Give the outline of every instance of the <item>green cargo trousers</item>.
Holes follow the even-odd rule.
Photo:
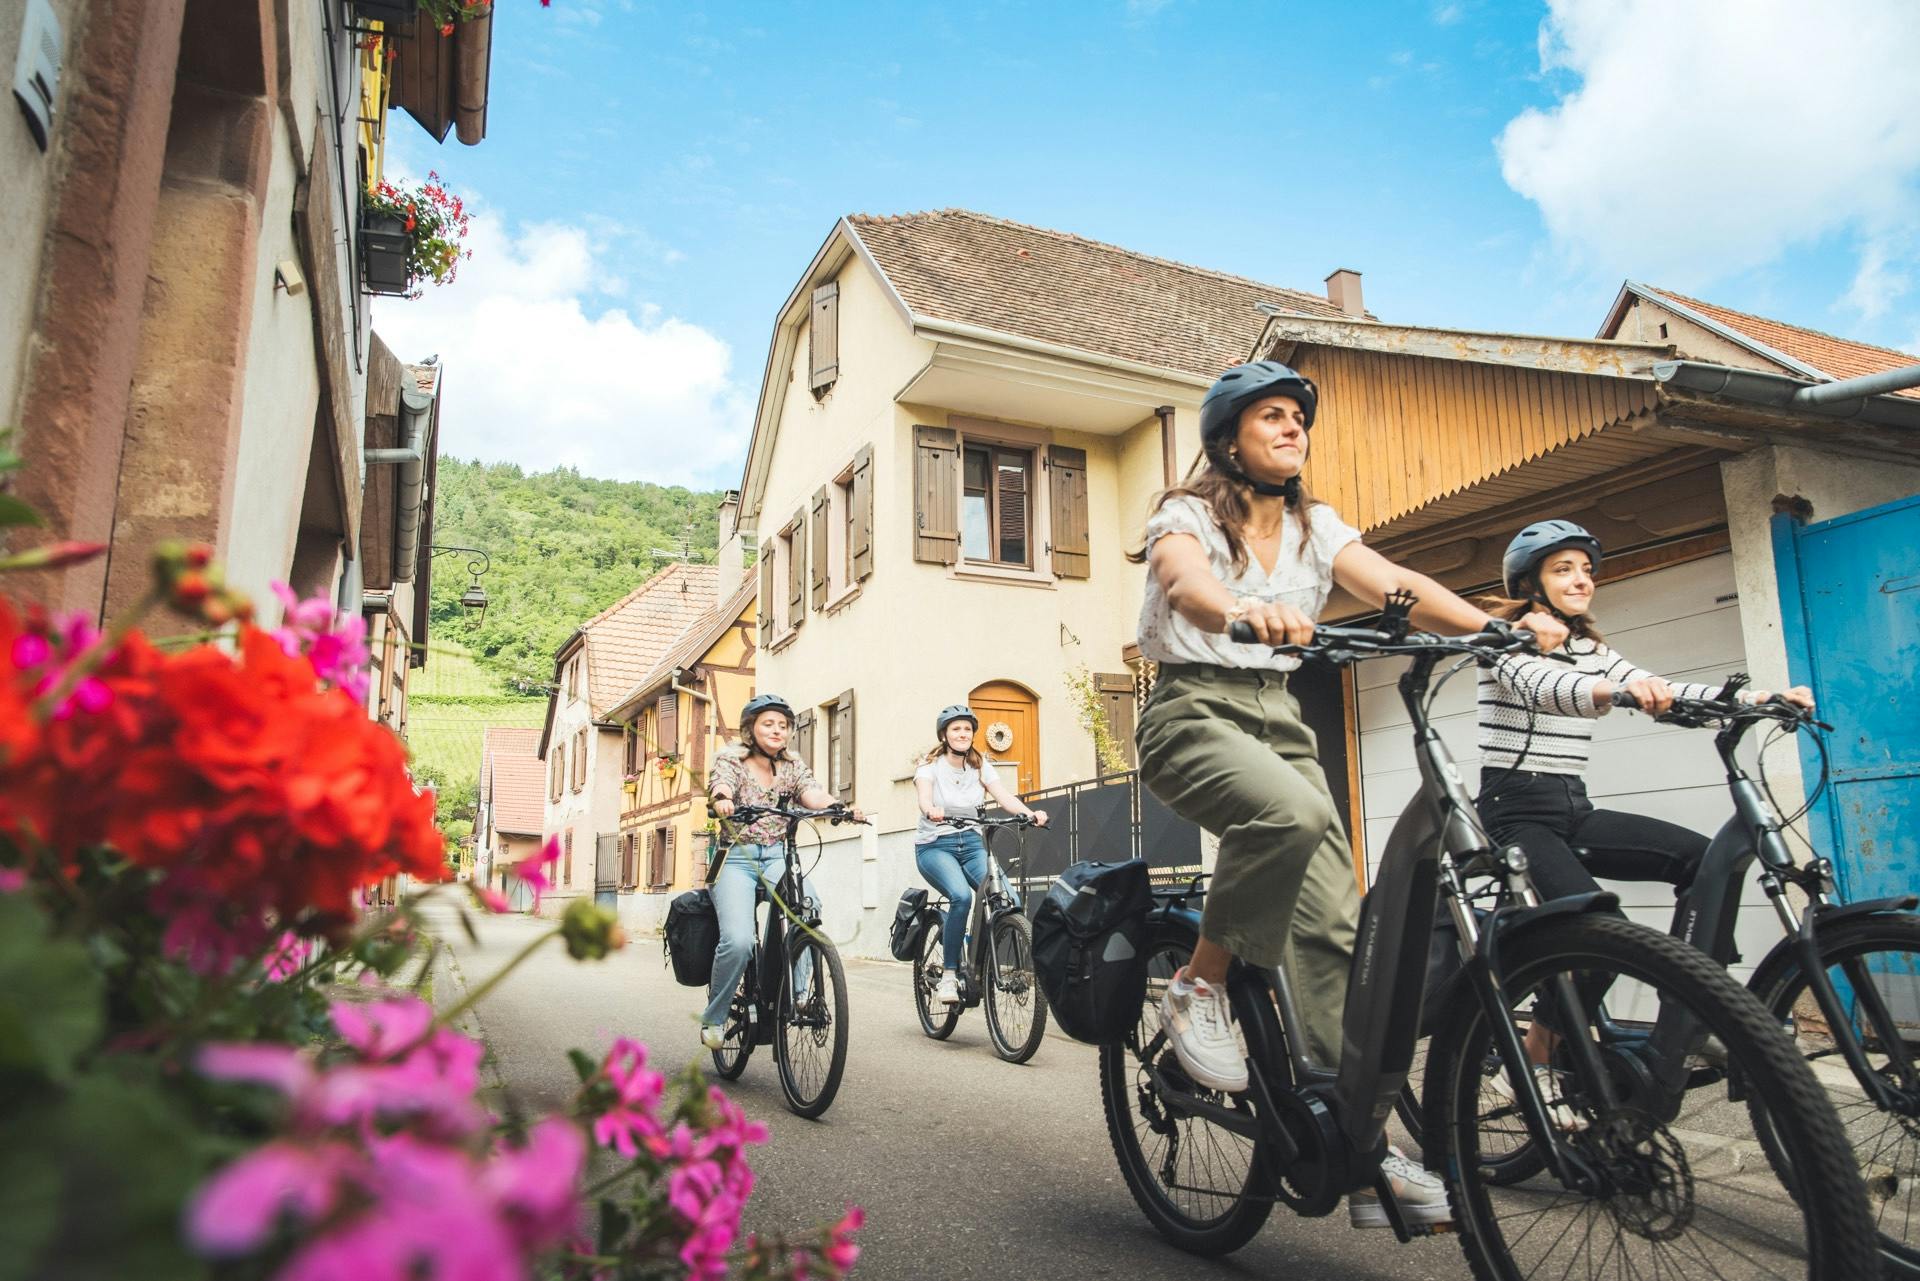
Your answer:
[[[1137,740],[1142,780],[1169,809],[1219,837],[1218,859],[1206,894],[1201,933],[1250,964],[1285,967],[1306,1024],[1312,1057],[1320,1066],[1337,1067],[1342,1043],[1342,1020],[1359,914],[1359,898],[1348,841],[1318,761],[1316,735],[1301,721],[1298,701],[1285,688],[1285,674],[1266,670],[1166,664],[1138,723]]]

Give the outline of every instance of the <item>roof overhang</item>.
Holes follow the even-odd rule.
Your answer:
[[[1672,359],[1673,347],[1608,339],[1582,339],[1395,325],[1357,319],[1329,319],[1278,313],[1270,316],[1249,358],[1289,360],[1295,346],[1312,345],[1566,373],[1646,377],[1657,360]]]
[[[1662,420],[1702,434],[1756,443],[1779,443],[1887,459],[1912,465],[1920,456],[1920,400],[1888,393],[1820,403],[1796,402],[1795,394],[1827,382],[1702,362],[1674,360],[1656,363],[1651,372],[1659,387]]]

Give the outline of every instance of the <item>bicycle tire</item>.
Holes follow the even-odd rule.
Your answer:
[[[963,1008],[959,1003],[947,1004],[937,1001],[934,996],[942,966],[941,925],[937,922],[924,932],[920,946],[913,963],[913,979],[916,1010],[924,1034],[934,1040],[945,1040],[952,1034],[960,1018]]]
[[[1847,1067],[1823,1018],[1799,1016],[1795,1009],[1806,989],[1806,976],[1799,964],[1789,962],[1783,969],[1755,974],[1756,995],[1775,1020],[1791,1026],[1796,1049],[1811,1064],[1839,1118],[1868,1191],[1881,1251],[1890,1272],[1920,1275],[1920,1214],[1916,1214],[1916,1189],[1920,1187],[1920,1120],[1880,1111]],[[1907,1027],[1920,993],[1920,915],[1891,914],[1863,917],[1816,929],[1821,957],[1829,968],[1875,956],[1904,958],[1883,962],[1875,972],[1894,1018]],[[1874,1037],[1859,1037],[1860,1024],[1853,1026],[1871,1067],[1911,1095],[1920,1089],[1920,1080],[1900,1080]],[[1763,1112],[1755,1111],[1754,1122],[1776,1161],[1786,1158],[1771,1146],[1772,1128]],[[1909,1063],[1920,1053],[1916,1038],[1908,1036]]]
[[[1030,925],[1022,913],[1010,910],[991,923],[984,1001],[990,1038],[1000,1059],[1017,1065],[1029,1061],[1040,1047],[1046,1029],[1047,1007],[1039,989],[1034,964]],[[1023,1033],[1017,1016],[1024,1010],[1028,1020]]]
[[[1424,1154],[1428,1147],[1426,1119],[1423,1100],[1427,1061],[1434,1038],[1422,1037],[1416,1044],[1407,1079],[1395,1100],[1395,1113],[1415,1147]],[[1544,1156],[1529,1143],[1493,1159],[1481,1161],[1483,1177],[1495,1185],[1506,1186],[1521,1182],[1544,1170]],[[1489,1054],[1482,1070],[1488,1074],[1499,1069],[1498,1055]]]
[[[1629,1101],[1603,1112],[1576,1080],[1567,1098],[1585,1126],[1566,1143],[1592,1155],[1611,1184],[1602,1209],[1547,1174],[1518,1189],[1491,1184],[1480,1173],[1482,1065],[1490,1039],[1489,1011],[1465,996],[1450,1010],[1430,1057],[1427,1110],[1433,1142],[1427,1165],[1445,1173],[1463,1250],[1479,1281],[1514,1281],[1537,1274],[1524,1260],[1546,1250],[1572,1250],[1574,1258],[1539,1265],[1542,1276],[1574,1275],[1581,1251],[1609,1275],[1694,1275],[1700,1258],[1757,1260],[1769,1276],[1801,1274],[1827,1281],[1876,1276],[1879,1261],[1864,1191],[1842,1129],[1809,1069],[1758,1001],[1711,959],[1680,941],[1612,916],[1587,915],[1541,922],[1501,940],[1502,992],[1516,1009],[1555,976],[1598,970],[1650,986],[1662,1003],[1678,1001],[1725,1045],[1745,1087],[1782,1123],[1774,1128],[1797,1173],[1790,1192],[1765,1160],[1748,1161],[1734,1141],[1694,1127],[1673,1127]],[[1697,1240],[1681,1262],[1636,1263],[1632,1255],[1663,1247],[1684,1231],[1732,1222],[1732,1206],[1748,1215],[1734,1244],[1717,1243],[1708,1251]],[[1546,1220],[1571,1202],[1575,1218],[1559,1231]],[[1707,1099],[1702,1089],[1688,1089],[1678,1102]],[[1745,1116],[1730,1102],[1714,1119]],[[1615,1229],[1611,1241],[1598,1231],[1609,1220]]]
[[[725,1041],[722,1048],[710,1051],[716,1075],[727,1081],[735,1081],[742,1075],[753,1053],[752,1026],[739,1013],[737,1008],[731,1014],[724,1030]]]
[[[816,934],[789,936],[786,945],[790,962],[782,969],[780,995],[775,1007],[779,1030],[773,1045],[781,1088],[790,1111],[809,1120],[822,1115],[835,1099],[846,1066],[848,1038],[848,998],[844,969],[834,944]],[[796,1004],[794,976],[806,959],[812,961],[803,1000]]]
[[[1229,1172],[1219,1181],[1239,1187],[1204,1191],[1205,1203],[1194,1199],[1192,1193],[1165,1186],[1153,1170],[1153,1157],[1143,1146],[1135,1121],[1147,1092],[1140,1080],[1146,1064],[1139,1054],[1159,1028],[1159,996],[1168,980],[1189,958],[1198,935],[1183,923],[1169,922],[1157,927],[1149,945],[1149,979],[1139,1027],[1123,1041],[1099,1047],[1102,1102],[1111,1143],[1129,1192],[1144,1215],[1164,1238],[1187,1253],[1210,1257],[1232,1253],[1256,1236],[1272,1213],[1274,1181],[1258,1142],[1245,1139],[1246,1169],[1242,1177]],[[1236,1003],[1236,1013],[1256,1019],[1264,1014],[1277,1044],[1278,1027],[1270,1001]],[[1251,1103],[1241,1095],[1235,1106],[1253,1116]],[[1210,1136],[1216,1128],[1188,1117],[1188,1124],[1204,1126]],[[1159,1121],[1170,1130],[1176,1123],[1164,1112]],[[1207,1203],[1215,1213],[1194,1212]],[[1177,1158],[1177,1152],[1163,1159],[1163,1167]],[[1171,1060],[1173,1051],[1163,1048],[1159,1053]],[[1175,1199],[1177,1194],[1189,1197],[1185,1205]],[[1228,1134],[1238,1148],[1241,1136]],[[1160,1135],[1151,1118],[1147,1127]]]

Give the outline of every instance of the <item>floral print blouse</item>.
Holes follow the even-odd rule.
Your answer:
[[[749,749],[737,743],[720,750],[709,773],[708,792],[710,798],[719,793],[730,796],[736,805],[768,805],[797,802],[799,796],[817,786],[817,780],[805,763],[790,752],[775,764],[773,787],[764,787],[747,765]],[[777,816],[767,816],[745,825],[727,824],[731,843],[776,844],[785,840],[787,821]]]

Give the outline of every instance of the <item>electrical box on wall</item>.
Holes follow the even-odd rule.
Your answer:
[[[42,151],[46,150],[50,136],[60,68],[62,45],[59,22],[47,0],[27,0],[12,88],[35,142]]]

